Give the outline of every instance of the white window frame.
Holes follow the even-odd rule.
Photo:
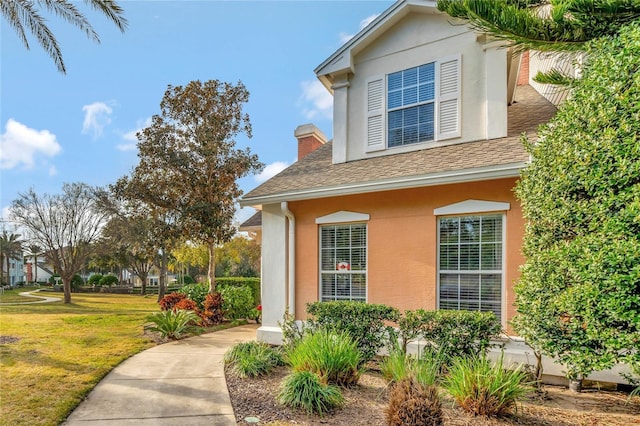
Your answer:
[[[367,214],[344,211],[339,211],[316,219],[316,223],[318,227],[318,300],[323,302],[322,287],[322,279],[323,273],[331,273],[322,269],[322,228],[326,226],[344,226],[357,225],[361,224],[365,226],[365,256],[366,268],[364,272],[360,271],[354,272],[355,271],[342,272],[350,275],[359,274],[363,274],[365,281],[365,297],[363,302],[368,303],[369,285],[368,273],[369,269],[369,238],[368,234],[369,230],[368,221],[370,216]],[[352,299],[333,299],[336,300],[354,300]]]
[[[500,310],[501,316],[499,320],[503,326],[506,325],[506,243],[507,218],[505,212],[495,211],[486,211],[482,212],[460,212],[453,214],[437,216],[437,252],[436,261],[437,265],[436,270],[436,295],[437,309],[440,309],[440,277],[442,272],[440,268],[440,220],[448,218],[474,217],[491,216],[501,216],[502,228],[502,237],[501,264],[502,268],[500,270],[482,271],[468,271],[469,274],[491,274],[500,273],[501,277],[500,283],[501,287],[500,294]],[[461,274],[459,268],[458,271],[445,271],[444,273],[448,272],[452,273]]]
[[[461,110],[462,60],[461,54],[456,54],[431,61],[427,61],[416,65],[395,70],[383,75],[376,75],[366,80],[364,100],[365,120],[365,149],[366,153],[384,150],[400,149],[461,137],[461,130],[462,114]],[[425,102],[389,109],[387,104],[388,90],[388,75],[424,65],[434,63],[435,67],[435,91],[433,101]],[[434,106],[434,138],[429,140],[389,147],[388,138],[388,116],[390,111],[404,109],[433,102]]]

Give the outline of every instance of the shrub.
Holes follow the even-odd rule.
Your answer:
[[[425,339],[427,345],[442,353],[445,357],[451,358],[460,356],[466,357],[484,353],[490,344],[490,339],[498,335],[502,329],[500,323],[493,313],[489,312],[444,310],[430,311],[420,309],[415,311],[406,311],[403,317],[398,322],[402,344],[405,349],[408,341],[419,337]]]
[[[286,352],[294,348],[300,341],[304,335],[307,329],[303,323],[301,328],[296,322],[295,316],[289,313],[289,308],[287,307],[283,316],[283,321],[278,323],[278,324],[282,330],[283,336],[283,347]]]
[[[209,294],[209,289],[207,285],[201,284],[188,284],[177,290],[177,292],[185,295],[189,299],[195,302],[199,309],[203,309],[206,296]]]
[[[255,307],[253,298],[250,287],[236,287],[228,286],[220,289],[220,293],[222,294],[223,302],[223,309],[227,318],[233,320],[248,318],[251,314],[252,309]]]
[[[370,304],[359,302],[316,302],[307,304],[307,312],[313,316],[308,322],[312,329],[319,328],[326,328],[336,330],[343,330],[348,333],[357,344],[362,356],[362,364],[373,358],[381,348],[388,344],[391,338],[395,340],[395,330],[390,326],[386,326],[385,321],[398,321],[399,313],[397,309],[381,304]]]
[[[183,337],[187,334],[197,333],[200,329],[194,325],[199,321],[199,317],[192,311],[178,310],[166,310],[149,315],[146,319],[152,324],[147,324],[143,327],[147,330],[160,333],[163,338],[167,338],[177,340]]]
[[[261,304],[261,285],[260,278],[256,277],[216,277],[216,290],[219,291],[224,288],[229,287],[247,287],[251,288],[252,293],[253,297],[253,307],[257,306]]]
[[[101,278],[99,282],[100,286],[104,286],[108,287],[112,285],[117,285],[119,281],[118,279],[119,278],[114,275],[106,275]]]
[[[177,303],[186,298],[186,296],[181,293],[173,292],[164,296],[159,302],[160,307],[162,311],[172,310]]]
[[[76,274],[72,277],[71,282],[71,288],[75,291],[77,291],[80,287],[84,285],[84,281],[82,277],[78,274]]]
[[[298,409],[303,409],[309,413],[316,413],[322,415],[335,407],[341,406],[344,402],[342,395],[336,386],[324,384],[316,374],[306,371],[300,371],[288,375],[283,381],[278,398],[279,402],[287,406]]]
[[[452,396],[462,409],[474,415],[489,416],[500,416],[510,413],[515,406],[517,401],[528,393],[527,374],[519,368],[512,370],[504,369],[502,356],[497,363],[493,363],[484,357],[477,357],[457,358],[449,368],[449,375],[442,384]]]
[[[444,358],[440,353],[430,349],[426,349],[419,357],[412,356],[400,350],[391,351],[389,355],[382,360],[380,367],[383,377],[392,384],[399,382],[406,378],[413,378],[420,384],[424,386],[433,385],[436,381],[442,368],[444,362]]]
[[[202,319],[207,323],[212,324],[219,324],[223,321],[224,317],[223,304],[223,299],[221,293],[216,292],[212,294],[207,294],[205,298],[203,310],[201,314]]]
[[[173,308],[171,309],[176,310],[183,310],[192,311],[196,313],[197,314],[199,310],[197,305],[194,301],[185,298],[177,302]]]
[[[87,284],[94,286],[95,285],[100,285],[100,280],[102,279],[103,275],[99,274],[92,274],[88,279]]]
[[[176,277],[176,281],[181,284],[186,285],[188,285],[196,283],[196,282],[191,276],[186,274],[184,275],[180,275],[179,273]]]
[[[267,374],[276,366],[283,365],[282,357],[278,351],[270,346],[261,342],[252,341],[234,345],[224,356],[224,363],[232,368],[232,371],[240,377],[256,377]]]
[[[346,332],[337,332],[324,329],[320,329],[304,336],[301,341],[286,354],[287,361],[294,371],[309,371],[318,375],[324,382],[346,386],[356,384],[360,377],[361,371],[359,366],[361,362],[361,355],[356,344]]]
[[[392,386],[389,398],[389,405],[386,411],[387,425],[392,426],[416,425],[435,426],[443,424],[442,408],[438,393],[437,387],[433,385],[422,385],[412,377],[407,377]]]

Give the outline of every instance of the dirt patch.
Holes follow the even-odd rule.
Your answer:
[[[346,403],[343,407],[322,417],[313,416],[281,406],[276,399],[281,380],[290,372],[286,367],[279,367],[271,374],[265,377],[254,379],[241,379],[235,376],[227,369],[225,372],[230,395],[237,422],[245,425],[247,416],[260,418],[260,424],[284,425],[331,425],[342,426],[385,425],[385,412],[388,402],[386,382],[377,372],[364,373],[357,387],[343,390]],[[629,399],[627,394],[620,392],[589,390],[579,394],[572,393],[565,388],[546,385],[544,397],[535,395],[518,405],[517,412],[507,418],[497,419],[478,418],[468,415],[456,407],[451,399],[444,397],[443,401],[445,425],[465,426],[526,425],[549,426],[623,426],[640,424],[640,398]]]
[[[15,336],[1,335],[0,336],[0,344],[5,344],[14,343],[20,340],[20,338]]]

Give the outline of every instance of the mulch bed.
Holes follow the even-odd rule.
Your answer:
[[[329,425],[344,426],[385,425],[385,410],[388,404],[387,385],[383,378],[375,371],[365,373],[356,387],[342,390],[346,402],[344,407],[322,417],[308,415],[303,412],[290,409],[279,404],[276,399],[281,380],[289,373],[288,367],[278,367],[274,372],[264,377],[253,379],[242,379],[225,370],[228,387],[237,422],[246,425],[246,417],[258,417],[260,424],[283,425]],[[456,407],[452,400],[445,397],[443,401],[444,424],[457,426],[468,425],[490,426],[521,425],[552,426],[600,425],[625,426],[640,424],[640,398],[629,399],[627,394],[622,392],[591,390],[587,390],[579,394],[569,392],[566,388],[555,386],[545,386],[545,396],[533,395],[529,399],[518,405],[517,412],[506,418],[492,419],[473,417]]]

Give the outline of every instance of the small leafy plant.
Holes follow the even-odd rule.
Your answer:
[[[503,368],[502,356],[495,364],[485,357],[464,357],[455,359],[449,369],[449,375],[443,383],[446,390],[450,393],[461,408],[465,411],[475,415],[494,417],[506,415],[516,408],[516,402],[529,392],[529,387],[527,383],[527,373],[518,368],[512,370]]]
[[[392,384],[407,378],[413,378],[420,384],[424,386],[435,384],[444,363],[444,357],[438,352],[427,348],[419,357],[404,353],[401,349],[393,350],[387,357],[383,358],[380,366],[383,377]]]
[[[362,358],[356,344],[346,332],[337,333],[322,328],[304,336],[298,344],[287,352],[287,361],[294,371],[307,371],[315,373],[325,382],[345,386],[353,385],[357,383],[362,372],[360,366]]]
[[[283,365],[283,361],[282,357],[278,351],[267,344],[261,342],[252,341],[237,344],[224,354],[224,363],[231,368],[236,375],[243,378],[249,377],[253,378],[267,374],[275,367],[279,365]]]
[[[186,297],[183,293],[173,292],[164,296],[159,302],[160,307],[162,311],[172,310],[179,301],[186,299]]]
[[[332,409],[340,406],[344,403],[344,399],[338,387],[324,383],[317,374],[307,371],[297,371],[287,376],[283,381],[278,397],[278,401],[284,405],[297,409],[302,409],[311,414],[316,413],[321,416]]]
[[[225,316],[230,320],[246,319],[250,317],[253,309],[255,307],[254,300],[251,288],[244,286],[239,287],[227,286],[220,289],[223,300],[223,309],[225,312]]]
[[[196,325],[200,320],[199,316],[192,311],[182,310],[166,310],[149,315],[146,320],[150,323],[144,326],[145,330],[160,333],[161,337],[170,339],[177,340],[187,335],[197,333],[200,329]]]
[[[224,317],[223,303],[223,299],[221,294],[217,292],[206,295],[205,300],[203,306],[203,310],[200,314],[203,320],[207,324],[219,324],[223,321]]]

